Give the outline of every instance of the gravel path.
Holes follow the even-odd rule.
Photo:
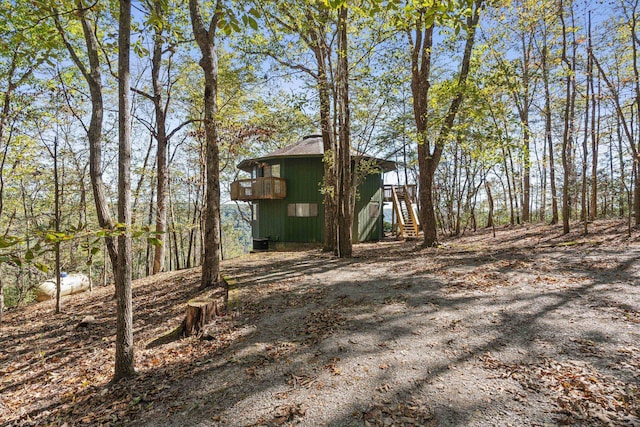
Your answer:
[[[386,243],[359,246],[354,260],[343,262],[314,251],[287,255],[291,259],[281,260],[282,254],[256,254],[241,261],[241,266],[275,263],[271,272],[241,277],[232,294],[232,304],[237,304],[239,339],[210,363],[212,367],[183,385],[193,409],[164,418],[162,408],[144,419],[150,425],[181,425],[187,420],[204,425],[278,425],[285,424],[347,426],[372,425],[504,426],[574,424],[595,425],[640,425],[640,351],[640,295],[638,264],[640,249],[636,241],[612,246],[596,239],[544,241],[530,238],[520,230],[511,242],[507,233],[495,240],[488,234],[453,241],[440,249],[416,250],[413,243]]]
[[[591,224],[592,235],[561,235],[559,227],[533,226],[498,229],[495,237],[486,231],[444,241],[440,248],[418,249],[414,241],[356,245],[354,259],[341,260],[316,250],[291,253],[262,253],[224,262],[224,273],[230,282],[229,307],[233,314],[215,319],[204,336],[210,339],[158,339],[181,323],[187,300],[198,295],[198,269],[168,273],[135,282],[134,293],[137,377],[111,385],[115,313],[111,287],[64,300],[65,313],[56,316],[50,303],[37,304],[5,314],[0,338],[0,425],[282,426],[452,426],[599,425],[640,426],[640,231],[627,236],[623,222],[607,221]],[[76,326],[86,314],[97,319],[87,327]]]

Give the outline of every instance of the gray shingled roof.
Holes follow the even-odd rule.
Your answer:
[[[314,134],[303,137],[303,139],[295,143],[262,156],[265,158],[298,156],[308,156],[323,155],[324,152],[322,136],[318,134]]]
[[[258,158],[244,160],[237,165],[239,169],[250,172],[253,166],[259,162],[271,159],[285,157],[310,157],[323,156],[324,152],[322,137],[320,134],[311,134],[303,138],[299,141],[295,143],[269,153]],[[395,170],[395,162],[382,159],[376,159],[384,171]],[[364,158],[372,158],[371,156],[363,155]]]

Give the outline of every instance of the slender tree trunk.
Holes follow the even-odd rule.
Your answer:
[[[640,40],[638,37],[636,28],[637,28],[638,15],[637,11],[638,5],[638,1],[634,1],[631,6],[630,21],[630,27],[632,50],[632,63],[633,69],[636,112],[638,121],[638,125],[640,125],[640,71],[638,57],[638,45],[640,45]],[[636,142],[632,135],[629,139],[629,143],[632,150],[633,158],[633,169],[635,178],[633,184],[633,200],[634,222],[636,227],[640,226],[640,187],[638,184],[638,177],[640,157],[640,139]]]
[[[58,139],[56,135],[54,142],[52,155],[54,164],[54,211],[55,228],[56,234],[60,232],[61,225],[60,196],[58,162]],[[56,313],[61,313],[61,270],[60,247],[60,242],[57,237],[54,248],[55,254],[55,264],[56,286]]]
[[[538,166],[539,168],[540,178],[539,207],[538,217],[540,222],[544,223],[546,215],[547,191],[547,150],[546,141],[547,140],[543,139],[542,144],[543,153],[542,154],[542,160],[538,157],[538,153],[537,148],[533,148],[536,154]]]
[[[523,169],[524,173],[523,182],[522,212],[522,222],[529,222],[531,219],[530,209],[531,203],[531,177],[530,139],[530,133],[528,111],[526,112],[526,120],[523,124],[524,130],[524,153],[525,155],[523,161],[524,162]]]
[[[631,193],[638,193],[638,201],[640,204],[640,189],[635,190],[636,183],[632,181],[632,186],[633,190],[627,188],[627,184],[624,178],[624,163],[622,157],[623,149],[622,145],[621,130],[623,131],[631,149],[633,166],[632,165],[632,174],[638,161],[638,147],[636,147],[633,132],[628,123],[624,114],[618,93],[616,89],[608,78],[596,57],[592,53],[592,58],[599,71],[601,77],[610,90],[615,106],[617,114],[617,127],[619,146],[621,173],[621,184],[631,199]],[[631,218],[631,209],[636,210],[636,213],[640,214],[634,206],[632,209],[632,200],[628,200],[629,218]],[[636,204],[634,199],[633,204]]]
[[[520,211],[518,199],[518,193],[519,187],[518,183],[521,180],[516,179],[517,175],[518,175],[514,166],[513,157],[512,153],[511,148],[507,148],[507,152],[509,163],[512,173],[511,172],[512,181],[511,185],[513,189],[513,203],[515,206],[512,212],[515,213],[515,223],[519,225],[521,222]],[[512,221],[512,225],[514,224]]]
[[[531,192],[530,175],[531,158],[530,153],[530,147],[531,133],[529,121],[530,99],[529,93],[530,81],[530,73],[529,71],[532,47],[531,42],[527,43],[524,30],[521,35],[521,39],[523,55],[522,70],[523,68],[522,82],[524,93],[519,111],[523,130],[523,144],[524,148],[523,167],[523,186],[522,209],[522,219],[525,223],[530,221]]]
[[[153,100],[156,122],[157,158],[157,197],[156,220],[156,238],[164,243],[155,245],[153,268],[152,273],[155,274],[164,270],[164,265],[166,246],[165,241],[166,233],[167,211],[167,182],[168,178],[167,151],[168,139],[166,133],[166,124],[165,119],[166,113],[163,105],[162,88],[162,83],[160,79],[160,70],[162,65],[163,35],[163,30],[161,25],[155,25],[154,40],[152,60],[152,70]],[[163,0],[154,0],[154,5],[155,13],[160,17],[164,16],[163,4]]]
[[[200,209],[199,205],[198,200],[200,200],[200,186],[198,186],[195,192],[193,212],[190,231],[189,236],[189,244],[187,258],[187,268],[190,268],[198,264],[195,258],[197,241],[196,237],[196,233],[198,221],[198,213]]]
[[[206,288],[212,286],[225,286],[220,274],[220,221],[219,152],[216,117],[217,111],[217,92],[218,66],[216,42],[216,29],[218,22],[220,10],[220,0],[218,0],[212,10],[214,11],[207,30],[202,17],[198,0],[189,0],[189,6],[192,26],[194,35],[202,56],[199,63],[203,70],[205,79],[204,96],[204,120],[206,144],[206,182],[204,240],[204,254],[201,279],[201,288]]]
[[[100,61],[100,52],[96,29],[88,14],[90,9],[86,7],[83,0],[76,0],[77,14],[81,23],[87,49],[86,51],[89,63],[88,69],[67,38],[66,31],[59,20],[57,12],[54,17],[56,27],[73,61],[83,75],[89,87],[91,103],[91,116],[87,135],[89,143],[89,171],[99,226],[113,231],[114,225],[107,201],[104,181],[102,177],[102,128],[104,112],[102,90],[102,81]],[[105,242],[115,276],[118,263],[116,244],[113,237],[106,237]]]
[[[338,10],[338,56],[337,79],[337,98],[338,137],[337,151],[335,155],[336,169],[337,235],[337,255],[342,258],[352,257],[352,226],[353,222],[351,210],[351,188],[353,177],[351,157],[350,128],[350,117],[348,75],[348,20],[348,9],[345,5]]]
[[[489,182],[488,181],[485,176],[485,188],[487,196],[487,199],[489,207],[487,218],[487,221],[486,228],[492,228],[494,225],[494,219],[493,215],[494,211],[494,202],[491,191]]]
[[[637,160],[633,165],[634,177],[632,194],[633,192],[633,201],[634,221],[635,227],[639,227],[640,219],[639,217],[640,213],[640,185],[638,185],[638,178],[640,175],[640,166]]]
[[[624,208],[625,204],[625,200],[628,199],[627,194],[626,187],[625,164],[623,152],[621,129],[621,125],[620,118],[618,118],[616,124],[617,137],[618,147],[618,153],[620,172],[620,178],[618,187],[620,195],[620,202],[619,214],[621,218],[625,218],[625,213]]]
[[[452,183],[449,185],[445,175],[444,183],[450,190],[449,194],[447,194],[445,189],[446,199],[445,201],[447,212],[449,234],[452,236],[455,235],[455,230],[456,226],[455,221],[454,204],[457,204],[457,198],[459,191],[459,180],[458,182],[459,166],[458,149],[456,145],[453,149],[453,170],[451,174]]]
[[[118,252],[119,256],[116,279],[117,318],[116,325],[116,347],[114,381],[135,375],[134,364],[132,306],[132,262],[131,213],[130,209],[131,201],[131,128],[130,105],[130,44],[131,22],[131,0],[120,0],[119,34],[118,71],[118,93],[119,97],[118,112],[119,145],[118,178],[118,221],[125,226],[124,232],[118,236]]]
[[[5,307],[4,296],[4,282],[1,277],[0,280],[0,325],[1,327],[2,323]]]
[[[562,155],[563,175],[563,199],[562,208],[563,230],[564,234],[570,233],[570,216],[571,212],[570,205],[570,185],[572,140],[571,129],[571,102],[572,96],[573,66],[567,55],[567,31],[564,18],[564,10],[563,1],[559,2],[559,16],[562,26],[562,61],[567,66],[566,71],[564,120],[563,135]]]
[[[152,265],[150,262],[151,251],[153,246],[151,243],[148,243],[146,247],[145,266],[145,276],[148,276],[152,274]],[[149,207],[147,220],[149,225],[151,226],[153,219],[154,206],[155,196],[155,187],[151,185],[151,191],[149,203]],[[166,244],[163,240],[162,244],[164,245]]]
[[[169,198],[168,196],[169,204],[169,208],[171,227],[171,231],[173,239],[173,247],[175,262],[175,270],[181,270],[180,253],[178,243],[178,238],[175,221],[175,215],[173,201],[171,193],[171,187],[169,184],[168,190]]]
[[[513,201],[513,197],[511,185],[511,177],[509,171],[509,167],[507,161],[508,156],[506,151],[504,147],[502,147],[503,159],[503,165],[505,172],[505,178],[507,182],[508,197],[510,216],[510,225],[515,225],[515,214]],[[514,174],[512,170],[511,175]]]
[[[551,97],[550,90],[549,68],[547,60],[548,56],[548,50],[546,42],[546,34],[543,40],[543,45],[541,57],[545,102],[544,110],[545,122],[545,136],[548,149],[550,189],[551,189],[552,217],[550,222],[553,226],[558,223],[559,216],[558,207],[558,199],[556,187],[554,156],[554,151],[552,133]]]
[[[592,45],[591,28],[591,11],[589,11],[588,34],[588,57],[587,59],[589,80],[591,95],[591,146],[592,154],[591,177],[590,220],[595,220],[598,215],[597,201],[598,189],[598,154],[599,136],[596,131],[596,109],[600,104],[601,91],[598,85],[598,94],[596,95],[594,83],[594,71],[592,54],[591,53],[593,49]],[[598,122],[601,116],[598,113]]]
[[[590,91],[593,87],[590,83],[592,76],[592,67],[590,54],[587,59],[585,95],[584,133],[582,147],[582,174],[581,197],[581,221],[583,221],[583,232],[586,236],[588,232],[588,220],[590,217],[588,210],[588,204],[587,197],[588,191],[587,187],[588,153],[589,123],[589,118],[591,103]],[[587,49],[590,51],[590,44]]]

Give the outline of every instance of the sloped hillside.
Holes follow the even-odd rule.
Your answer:
[[[208,328],[206,339],[174,339],[167,335],[181,323],[187,300],[197,295],[198,269],[166,273],[134,283],[134,317],[137,378],[110,385],[114,358],[115,308],[111,287],[63,299],[64,313],[56,316],[49,302],[9,311],[4,317],[0,337],[0,419],[4,425],[288,425],[527,425],[536,424],[631,425],[640,424],[640,271],[640,242],[637,230],[627,237],[624,223],[610,221],[591,224],[592,235],[561,235],[558,227],[532,226],[498,229],[495,236],[485,231],[445,241],[440,248],[419,249],[414,242],[386,242],[356,246],[355,258],[343,261],[318,251],[254,254],[224,262],[224,275],[231,279],[230,314],[215,320]],[[89,314],[96,320],[78,325]]]

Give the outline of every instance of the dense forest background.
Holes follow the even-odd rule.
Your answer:
[[[323,77],[333,93],[330,110],[340,109],[339,92],[348,86],[351,149],[398,162],[398,171],[385,177],[388,183],[420,183],[420,148],[434,143],[433,199],[438,233],[453,236],[478,228],[535,222],[558,223],[588,231],[589,220],[623,216],[635,227],[640,217],[640,194],[637,190],[640,107],[638,1],[495,1],[357,2],[349,7],[344,35],[340,33],[339,17],[331,2],[260,2],[239,1],[203,4],[204,15],[217,15],[218,84],[216,121],[220,155],[222,257],[234,257],[246,252],[250,244],[248,207],[229,201],[228,184],[240,175],[235,165],[244,158],[258,156],[321,129]],[[1,0],[0,9],[0,274],[5,301],[9,307],[30,299],[29,288],[51,275],[59,253],[61,270],[90,274],[95,284],[112,283],[112,273],[96,198],[103,196],[107,214],[116,217],[118,141],[118,95],[117,91],[118,11],[116,1],[19,1]],[[201,265],[204,241],[206,154],[202,73],[186,2],[175,0],[146,0],[133,3],[131,76],[133,277]],[[422,129],[418,129],[415,96],[419,37],[432,37]],[[466,77],[460,80],[474,14],[475,8],[481,10]],[[341,61],[340,37],[348,38],[348,74],[335,74]],[[101,143],[101,154],[92,168],[89,140],[97,135]],[[319,72],[317,46],[325,48],[326,70]],[[90,181],[99,174],[105,194],[97,194]],[[101,129],[94,128],[97,98],[101,101]],[[419,25],[406,18],[422,10]]]

